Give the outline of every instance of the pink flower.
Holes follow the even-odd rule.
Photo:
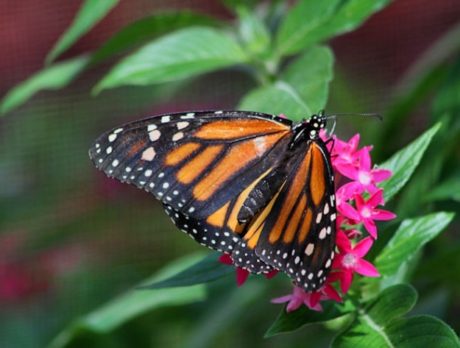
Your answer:
[[[249,271],[243,268],[239,267],[235,267],[236,269],[236,282],[238,287],[242,286],[246,281],[250,273]],[[218,261],[224,264],[229,265],[233,265],[233,260],[229,254],[224,253],[219,257]],[[264,276],[268,279],[270,279],[274,277],[278,272],[278,270],[273,270],[269,272],[264,274]]]
[[[347,164],[340,165],[339,170],[343,175],[355,181],[348,183],[343,186],[343,190],[349,194],[353,194],[361,193],[367,190],[368,192],[373,193],[377,190],[376,183],[386,180],[392,175],[391,171],[384,169],[371,169],[371,161],[369,152],[370,148],[369,147],[365,147],[357,152],[358,163],[357,165]]]
[[[377,209],[375,207],[383,202],[383,190],[379,189],[366,201],[364,200],[361,195],[355,195],[356,209],[349,204],[344,202],[338,207],[339,212],[348,218],[359,223],[361,222],[373,238],[377,238],[377,229],[374,220],[384,221],[393,219],[397,216],[393,213],[385,210]]]
[[[376,268],[369,262],[363,259],[370,249],[373,243],[373,239],[370,237],[365,238],[360,241],[353,247],[349,239],[342,231],[338,231],[336,242],[339,249],[339,253],[334,260],[333,264],[333,268],[339,270],[337,277],[339,277],[342,292],[345,293],[349,290],[355,272],[364,276],[371,277],[378,277],[379,274]]]
[[[313,292],[307,292],[301,288],[295,286],[291,294],[276,298],[270,301],[277,304],[282,303],[288,303],[286,310],[288,312],[294,311],[299,308],[302,304],[315,311],[322,311],[322,307],[320,301],[325,300],[333,300],[337,302],[342,302],[340,295],[330,283],[326,283],[320,290]],[[336,279],[331,280],[335,281]]]
[[[334,135],[334,145],[332,151],[332,155],[334,159],[333,164],[338,171],[342,171],[339,169],[344,165],[357,165],[358,161],[357,153],[357,149],[360,138],[360,134],[356,134],[348,142],[340,140]]]

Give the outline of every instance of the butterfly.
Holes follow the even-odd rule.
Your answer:
[[[235,265],[254,273],[267,273],[274,269],[282,271],[290,277],[295,285],[309,291],[321,288],[331,267],[335,252],[336,210],[333,169],[327,145],[318,135],[326,126],[327,117],[322,112],[298,123],[276,116],[257,112],[235,111],[202,111],[160,115],[129,123],[102,134],[90,149],[89,155],[95,166],[109,176],[138,187],[152,194],[163,203],[166,212],[177,227],[202,245],[231,255]]]

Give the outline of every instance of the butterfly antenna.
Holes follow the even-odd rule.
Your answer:
[[[335,120],[337,116],[356,116],[371,117],[379,119],[381,122],[383,119],[382,115],[381,115],[377,113],[335,113],[337,114],[328,115],[327,114],[326,119],[332,118]]]

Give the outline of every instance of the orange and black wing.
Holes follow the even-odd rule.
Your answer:
[[[244,236],[243,248],[248,247],[255,250],[256,255],[265,263],[288,274],[296,285],[310,291],[320,288],[324,282],[332,264],[335,246],[335,229],[336,212],[332,166],[325,144],[319,139],[308,141],[300,146],[292,156],[286,166],[289,173],[271,200],[259,214],[254,217],[248,226]]]
[[[291,122],[275,116],[252,112],[230,111],[194,112],[158,116],[131,123],[112,130],[100,136],[90,150],[90,157],[97,167],[109,176],[134,185],[149,192],[176,211],[199,220],[206,220],[224,206],[233,200],[249,186],[263,176],[273,171],[281,165],[292,137]],[[251,211],[259,211],[270,197],[269,193],[257,199],[250,195]],[[246,211],[245,216],[252,215]]]

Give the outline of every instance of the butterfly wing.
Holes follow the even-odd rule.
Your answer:
[[[134,122],[108,132],[99,137],[90,151],[90,156],[97,168],[103,171],[109,176],[134,185],[152,193],[157,198],[174,209],[198,220],[206,219],[242,192],[263,174],[275,170],[281,164],[292,136],[291,121],[274,116],[260,113],[234,111],[183,113],[157,116]],[[258,209],[265,203],[260,200]]]
[[[320,288],[324,283],[334,257],[335,239],[335,226],[336,212],[332,168],[329,154],[323,142],[319,140],[309,141],[296,149],[286,167],[289,172],[283,183],[267,205],[252,221],[244,238],[243,247],[250,247],[263,262],[288,274],[296,285],[310,291]]]

